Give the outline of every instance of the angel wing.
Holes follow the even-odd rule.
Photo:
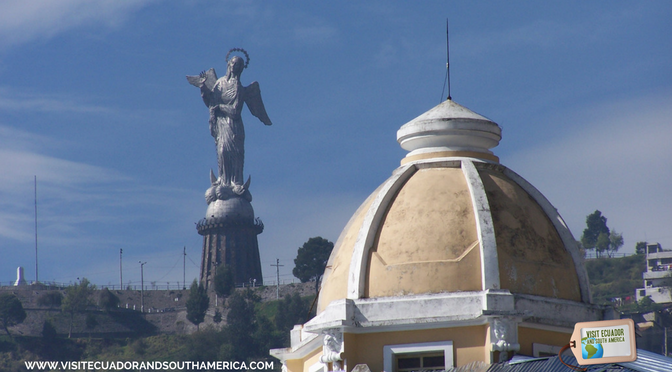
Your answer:
[[[187,75],[186,78],[190,84],[200,88],[202,82],[205,78],[204,84],[208,90],[212,91],[215,84],[217,80],[217,76],[214,68],[212,68],[203,72],[199,75]]]
[[[251,113],[266,125],[272,125],[272,123],[266,112],[261,96],[260,90],[258,82],[255,81],[245,88],[245,101]]]

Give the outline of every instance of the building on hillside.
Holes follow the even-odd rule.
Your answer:
[[[502,129],[496,123],[448,99],[400,128],[396,135],[401,147],[409,152],[389,178],[372,193],[354,214],[343,230],[333,250],[324,274],[315,317],[291,330],[291,347],[271,350],[271,354],[282,361],[284,369],[293,372],[352,371],[355,366],[366,364],[371,371],[398,372],[420,370],[441,370],[478,364],[489,364],[510,360],[514,355],[543,356],[555,355],[568,343],[576,322],[614,318],[613,309],[592,304],[588,278],[574,238],[557,211],[541,193],[523,178],[502,164],[490,150],[499,144]]]
[[[649,296],[655,303],[668,303],[672,302],[672,293],[669,287],[669,283],[672,278],[672,250],[664,250],[659,243],[651,243],[646,246],[646,270],[642,275],[644,288],[638,288],[636,291],[636,297],[637,301]]]

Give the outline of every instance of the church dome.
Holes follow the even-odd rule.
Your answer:
[[[333,300],[373,298],[471,291],[506,290],[518,294],[540,296],[586,303],[591,302],[587,276],[574,238],[557,211],[539,191],[517,174],[501,164],[490,149],[497,146],[501,137],[501,128],[494,122],[452,101],[447,100],[401,127],[397,135],[399,144],[409,152],[392,175],[369,196],[354,214],[338,238],[324,273],[318,304],[318,312],[323,311]]]

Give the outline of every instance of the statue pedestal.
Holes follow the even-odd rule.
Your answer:
[[[254,212],[250,202],[242,197],[234,197],[224,200],[219,199],[209,203],[205,218],[197,223],[198,233],[204,237],[200,279],[206,289],[214,289],[214,278],[216,274],[217,267],[223,265],[230,265],[233,270],[236,285],[243,284],[247,285],[252,281],[258,286],[263,284],[263,282],[257,236],[263,231],[264,226],[260,219],[254,217]]]

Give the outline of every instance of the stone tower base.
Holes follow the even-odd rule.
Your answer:
[[[257,236],[263,231],[264,227],[260,219],[253,219],[253,212],[242,214],[234,213],[217,213],[198,222],[197,227],[198,233],[203,236],[203,245],[200,280],[207,289],[214,289],[214,279],[217,268],[222,265],[229,265],[233,270],[236,285],[255,283],[258,286],[263,284],[263,280],[260,259]],[[243,209],[247,212],[251,212],[251,206],[248,202],[238,198],[230,204],[236,204],[235,210],[240,211],[240,204],[247,204]],[[208,214],[212,210],[210,205]],[[233,212],[229,208],[227,212]]]

